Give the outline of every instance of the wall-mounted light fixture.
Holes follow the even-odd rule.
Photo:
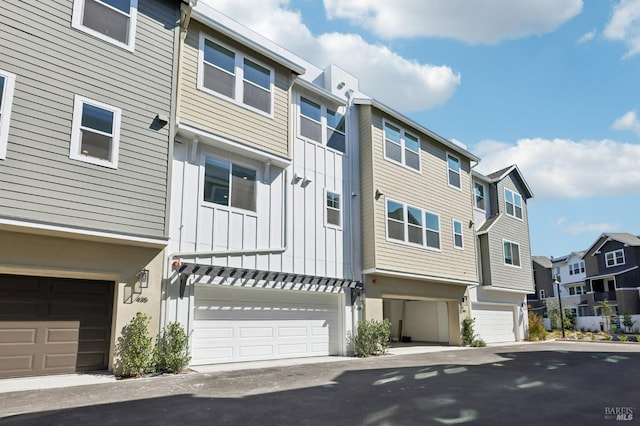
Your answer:
[[[469,228],[472,228],[474,226],[474,222],[475,221],[471,220],[469,222]]]
[[[137,274],[141,289],[142,288],[148,288],[149,274],[149,270],[147,269],[142,269]]]
[[[297,184],[302,178],[303,177],[294,172],[293,179],[293,184]]]
[[[379,200],[380,197],[384,195],[385,194],[381,193],[378,189],[376,189],[375,196],[375,200]]]
[[[468,297],[464,296],[461,298],[461,303],[464,304],[466,302],[467,298]]]

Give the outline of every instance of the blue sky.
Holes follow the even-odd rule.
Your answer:
[[[322,68],[332,62],[359,77],[362,91],[400,111],[438,134],[461,141],[482,160],[477,169],[486,174],[516,162],[536,195],[528,204],[533,255],[559,256],[588,248],[602,232],[627,232],[640,235],[640,0],[555,0],[551,1],[529,0],[406,0],[391,2],[384,0],[201,0]]]

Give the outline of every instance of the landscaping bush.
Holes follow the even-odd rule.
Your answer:
[[[605,333],[603,336],[603,340],[610,341],[608,340],[612,340],[612,335]]]
[[[544,325],[543,320],[538,314],[533,313],[529,313],[529,340],[532,341],[540,340],[544,340],[547,332]]]
[[[628,337],[625,335],[619,335],[618,338],[619,341],[626,342],[628,341]]]
[[[148,327],[151,317],[144,313],[138,312],[131,322],[122,329],[122,334],[118,340],[116,351],[118,358],[115,369],[119,370],[122,377],[139,377],[154,370],[153,360],[154,356],[153,339],[149,334]]]
[[[174,373],[178,373],[188,366],[191,359],[189,352],[189,335],[184,329],[182,325],[178,323],[169,323],[161,332],[158,338],[155,352],[156,368],[160,371]]]
[[[391,324],[389,320],[385,318],[383,321],[371,320],[368,321],[364,320],[359,323],[354,341],[355,347],[355,354],[360,357],[366,357],[372,355],[380,355],[385,354],[390,344]]]
[[[469,317],[465,317],[463,321],[462,328],[462,341],[463,345],[468,346],[472,344],[475,336],[473,325],[475,319]]]
[[[635,323],[635,321],[633,321],[632,316],[628,313],[624,313],[623,315],[622,322],[623,326],[627,329],[628,332],[631,332]]]
[[[484,347],[486,346],[486,342],[482,339],[481,338],[477,338],[472,341],[470,346],[475,347]]]

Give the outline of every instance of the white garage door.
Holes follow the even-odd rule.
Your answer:
[[[339,344],[342,340],[340,318],[340,301],[343,295],[302,291],[236,288],[216,285],[195,286],[194,327],[192,342],[192,365],[202,365],[219,363],[330,355],[338,354],[340,350]]]
[[[473,304],[472,309],[472,318],[475,318],[474,329],[481,339],[488,343],[508,342],[512,342],[516,341],[514,318],[514,309],[510,306],[501,306],[493,305]]]

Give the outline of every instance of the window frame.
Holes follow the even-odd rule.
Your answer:
[[[4,78],[3,92],[0,95],[0,160],[6,159],[7,148],[8,144],[8,138],[10,125],[11,113],[15,88],[16,75],[2,70],[0,70],[0,76]]]
[[[452,219],[452,229],[453,243],[453,247],[458,250],[464,250],[464,234],[463,225],[462,221],[456,219]],[[461,244],[459,247],[456,243],[456,236],[459,235],[461,240]],[[460,234],[456,233],[456,224],[460,224]]]
[[[122,110],[114,106],[79,95],[74,95],[74,102],[69,158],[87,163],[114,169],[118,168],[119,151],[121,134]],[[111,160],[109,161],[95,157],[88,156],[81,154],[81,130],[83,107],[86,103],[94,107],[113,112],[113,117],[112,128],[113,132],[112,137],[111,156]]]
[[[84,12],[86,0],[74,0],[73,4],[72,21],[72,27],[104,41],[134,53],[135,48],[135,44],[137,24],[138,0],[130,0],[129,15],[128,43],[123,43],[103,33],[83,25]],[[105,4],[100,0],[94,0],[111,9],[114,7]],[[123,12],[118,10],[121,14]]]
[[[420,137],[413,133],[387,119],[383,119],[382,128],[383,155],[384,159],[391,162],[399,165],[415,173],[422,174],[421,141]],[[387,155],[387,142],[386,131],[387,125],[392,127],[398,129],[400,136],[400,142],[399,144],[391,139],[387,139],[392,143],[400,146],[400,153],[401,151],[400,161],[393,159]],[[415,139],[418,145],[418,150],[417,154],[418,158],[418,169],[409,166],[406,162],[406,149],[415,153],[416,152],[406,147],[406,142],[405,135],[409,134],[411,138]]]
[[[343,227],[343,198],[341,193],[337,191],[325,189],[324,192],[324,206],[325,204],[324,213],[324,221],[325,227],[330,228],[341,230]],[[339,225],[334,224],[329,222],[328,217],[328,213],[329,209],[337,211],[340,223]],[[338,195],[339,208],[337,209],[328,205],[329,200],[328,197],[329,194]]]
[[[521,269],[522,267],[522,262],[521,255],[520,244],[509,240],[503,239],[503,245],[502,243],[503,253],[503,262],[505,266],[510,267]],[[511,248],[512,263],[507,263],[506,249],[505,251],[506,244],[510,244]],[[516,265],[514,261],[513,250],[514,245],[518,247],[518,264]]]
[[[254,58],[243,53],[223,42],[200,31],[199,38],[198,53],[197,76],[197,89],[209,94],[233,103],[239,106],[269,118],[274,118],[275,94],[275,69],[261,61]],[[204,70],[205,64],[204,55],[205,39],[234,53],[234,75],[233,98],[204,86]],[[261,67],[266,69],[270,72],[269,81],[269,90],[270,96],[269,113],[243,102],[245,81],[258,87],[263,87],[245,79],[244,67],[245,59]],[[222,69],[213,63],[206,62],[206,65],[212,66],[218,69]]]
[[[319,101],[315,98],[302,93],[298,93],[296,99],[296,136],[301,139],[324,147],[324,148],[342,155],[346,155],[348,150],[347,137],[346,107],[343,105],[334,108],[324,103]],[[321,140],[319,141],[302,134],[302,120],[304,118],[319,123],[320,127]],[[320,121],[319,121],[302,113],[302,106],[303,99],[308,103],[319,106],[320,110]],[[329,134],[330,130],[339,133],[343,135],[345,144],[344,151],[329,146]],[[329,125],[328,115],[330,111],[339,114],[343,117],[345,130],[341,131]]]
[[[462,191],[462,163],[459,157],[447,151],[446,156],[447,179],[448,186],[457,190]],[[458,176],[460,186],[453,185],[451,182],[451,172],[456,173]],[[449,158],[456,159],[458,166],[458,170],[456,171],[451,169],[449,165]]]
[[[607,268],[619,266],[623,265],[626,263],[625,252],[624,254],[624,249],[615,249],[617,250],[610,251],[605,253],[604,256],[605,261],[605,265]],[[621,252],[622,256],[622,261],[618,263],[618,257],[615,253]],[[608,256],[610,253],[613,257],[613,264],[609,264]]]
[[[231,212],[236,212],[244,214],[244,215],[256,217],[258,213],[258,201],[259,183],[261,178],[260,169],[257,167],[241,162],[231,160],[222,156],[207,153],[203,153],[201,157],[201,173],[200,180],[202,188],[199,195],[201,204],[206,207],[220,209]],[[229,166],[229,201],[227,205],[219,204],[212,201],[205,200],[206,162],[208,158],[223,163],[227,163]],[[254,187],[254,201],[256,209],[255,211],[231,205],[232,191],[233,165],[254,171],[256,175]]]
[[[524,221],[524,213],[523,200],[522,195],[515,191],[509,188],[505,187],[504,191],[505,213],[509,216],[518,220]],[[513,203],[508,203],[507,196],[507,192],[510,192],[512,195]],[[508,205],[513,204],[513,214],[508,213]],[[517,215],[517,207],[521,208],[520,209],[521,216],[519,218]],[[519,197],[520,201],[520,205],[518,206],[516,202],[516,197]]]
[[[385,237],[387,241],[432,251],[442,252],[442,224],[440,214],[406,203],[386,197],[385,202]],[[409,207],[420,212],[422,224],[420,224],[422,240],[422,244],[409,241],[409,226],[417,227],[417,225],[409,225],[408,214]],[[399,223],[401,222],[403,226],[403,241],[389,236],[389,220]],[[403,217],[402,221],[389,217],[389,202],[401,205],[402,209]],[[435,232],[438,236],[438,248],[428,245],[427,232]],[[427,213],[437,217],[438,223],[438,230],[428,228],[427,222]]]
[[[478,210],[486,213],[487,209],[487,199],[486,195],[487,191],[487,186],[484,184],[480,182],[474,181],[473,191],[474,203],[474,208]],[[484,204],[484,208],[479,207],[478,204],[478,196],[476,191],[476,187],[480,187],[482,190],[482,200]]]

